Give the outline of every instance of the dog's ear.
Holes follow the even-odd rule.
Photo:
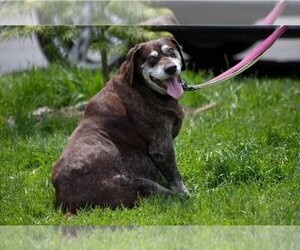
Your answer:
[[[134,72],[135,62],[136,57],[138,54],[143,45],[142,44],[138,44],[129,50],[129,51],[126,57],[126,72],[128,81],[130,85],[132,85],[134,76]]]
[[[175,45],[177,49],[180,54],[181,58],[182,66],[181,70],[183,71],[186,70],[186,66],[184,58],[179,44],[174,38],[170,37],[169,38],[174,45]]]

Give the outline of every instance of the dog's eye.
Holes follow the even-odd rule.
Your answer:
[[[149,64],[152,66],[154,66],[155,65],[157,61],[157,57],[153,56],[150,56],[148,59]]]
[[[171,56],[175,56],[175,52],[173,48],[169,48],[167,51],[167,54]]]

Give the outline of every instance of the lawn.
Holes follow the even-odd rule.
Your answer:
[[[300,225],[300,114],[300,80],[291,78],[272,79],[268,78],[260,79],[253,77],[244,78],[240,77],[222,84],[196,92],[184,94],[180,101],[186,110],[186,116],[181,132],[174,142],[177,162],[185,183],[191,194],[190,198],[175,195],[171,197],[155,196],[148,199],[139,200],[135,208],[129,209],[121,207],[113,211],[107,208],[83,209],[71,220],[67,220],[61,211],[53,206],[54,191],[50,178],[51,170],[67,140],[80,118],[79,114],[68,115],[65,107],[73,106],[90,98],[103,86],[101,74],[97,72],[54,65],[45,70],[33,69],[27,72],[3,76],[0,77],[0,187],[0,225],[213,225]],[[196,83],[204,81],[209,75],[205,73],[186,72],[184,76],[188,83]],[[47,107],[54,110],[49,114],[38,119],[31,114],[40,107]],[[198,108],[208,104],[213,104],[211,108],[204,111]]]

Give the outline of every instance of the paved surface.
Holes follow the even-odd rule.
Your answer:
[[[46,67],[48,64],[47,60],[40,49],[39,44],[35,36],[24,38],[11,38],[8,40],[0,40],[0,74],[8,73],[16,71],[20,71],[25,70],[32,67]],[[24,15],[20,15],[8,16],[4,19],[0,17],[0,25],[7,24],[18,24],[22,22],[29,25],[29,24],[34,25],[38,24],[37,18],[34,13]]]
[[[11,40],[5,41],[0,42],[0,73],[9,73],[15,71],[20,71],[25,70],[32,67],[46,67],[48,63],[45,57],[41,51],[34,35],[30,38],[23,39],[17,38]]]

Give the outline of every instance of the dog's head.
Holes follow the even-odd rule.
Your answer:
[[[176,99],[177,99],[182,95],[183,91],[180,81],[180,77],[181,71],[185,70],[186,68],[180,47],[176,40],[172,38],[164,38],[157,40],[151,41],[137,45],[129,51],[126,59],[126,63],[128,67],[129,81],[132,82],[135,74],[142,78],[147,85],[153,90],[163,95],[169,95]]]

